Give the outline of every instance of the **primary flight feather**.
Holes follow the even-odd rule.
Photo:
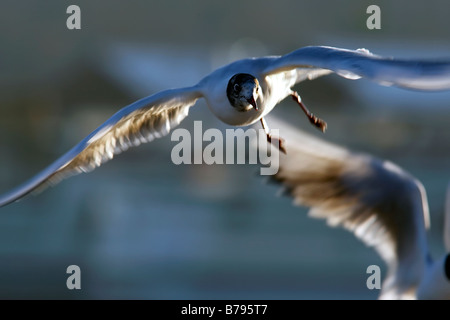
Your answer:
[[[447,253],[436,260],[432,260],[427,240],[427,231],[430,227],[429,208],[425,188],[419,180],[392,162],[366,154],[357,153],[306,134],[284,123],[277,123],[277,119],[270,119],[278,126],[284,128],[280,131],[286,138],[289,154],[280,154],[279,171],[270,178],[283,186],[283,193],[293,198],[294,204],[310,207],[309,215],[314,218],[324,219],[331,227],[342,227],[351,232],[368,246],[373,247],[389,267],[380,292],[380,299],[450,299],[450,244],[446,247]],[[446,211],[447,223],[444,227],[444,239],[448,239],[450,231],[450,206]],[[450,190],[449,188],[448,200],[450,204]]]

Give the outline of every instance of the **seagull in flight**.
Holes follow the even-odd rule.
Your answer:
[[[394,86],[417,90],[443,90],[450,89],[450,61],[433,61],[399,60],[377,56],[364,49],[352,50],[321,46],[311,46],[299,49],[282,56],[270,56],[238,60],[215,70],[193,86],[162,91],[137,101],[121,109],[66,153],[27,182],[0,196],[0,207],[15,201],[35,190],[49,184],[54,184],[67,177],[78,173],[90,171],[127,149],[166,135],[188,115],[189,110],[199,98],[204,98],[210,110],[224,123],[234,126],[246,126],[260,121],[266,133],[268,141],[276,145],[281,151],[286,152],[283,139],[278,137],[272,138],[269,128],[264,118],[280,101],[290,96],[297,102],[313,125],[324,131],[326,127],[326,122],[312,114],[303,103],[298,93],[290,88],[296,84],[307,79],[312,79],[335,72],[339,75],[349,79],[365,78],[386,86]]]
[[[294,204],[312,208],[308,211],[311,217],[325,219],[330,227],[340,226],[351,232],[368,246],[373,247],[387,265],[387,276],[383,282],[379,299],[450,299],[450,183],[447,193],[444,229],[444,242],[447,252],[437,260],[433,260],[428,249],[427,238],[427,230],[430,226],[429,210],[425,188],[420,181],[392,162],[364,154],[356,153],[309,135],[284,124],[280,133],[284,133],[289,149],[289,154],[280,154],[279,171],[268,179],[282,185],[282,193],[293,198]]]

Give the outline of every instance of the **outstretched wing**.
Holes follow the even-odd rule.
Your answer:
[[[54,184],[67,177],[78,173],[90,171],[132,146],[137,146],[142,143],[148,142],[168,134],[171,129],[182,121],[188,114],[189,108],[195,104],[196,100],[203,96],[196,86],[187,88],[177,89],[164,91],[137,101],[120,110],[84,139],[65,154],[30,180],[0,197],[0,207],[15,201],[40,187],[50,184]]]
[[[402,60],[377,56],[364,49],[352,50],[321,46],[309,46],[297,50],[273,60],[265,68],[263,74],[267,75],[298,68],[320,68],[331,70],[341,76],[351,79],[365,78],[387,86],[396,86],[410,89],[421,90],[443,90],[450,89],[450,61],[434,61]]]
[[[352,232],[368,246],[373,246],[389,267],[388,276],[383,286],[382,294],[384,298],[396,298],[417,285],[416,281],[423,270],[427,253],[426,236],[426,227],[429,223],[428,205],[424,189],[420,182],[390,162],[377,159],[367,155],[353,153],[347,150],[323,141],[296,130],[289,129],[286,124],[279,124],[271,118],[272,127],[280,128],[280,133],[286,141],[287,154],[280,154],[279,172],[272,177],[284,186],[286,193],[294,198],[296,204],[311,207],[310,216],[326,219],[330,226],[341,226]]]

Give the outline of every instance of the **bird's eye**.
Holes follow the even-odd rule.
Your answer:
[[[241,88],[239,84],[234,84],[234,89],[235,91],[239,91]]]

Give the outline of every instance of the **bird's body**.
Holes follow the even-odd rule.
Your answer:
[[[266,115],[282,100],[288,96],[291,92],[291,87],[297,83],[297,73],[296,69],[269,75],[264,74],[261,66],[270,64],[275,58],[268,58],[250,59],[246,59],[235,62],[218,69],[207,76],[199,82],[199,89],[206,101],[210,110],[221,120],[227,124],[235,126],[245,126],[253,124]],[[227,87],[228,82],[234,75],[241,73],[253,75],[259,82],[261,89],[257,102],[259,110],[251,110],[254,112],[240,112],[230,107],[230,103],[227,97],[226,91],[222,89]],[[217,79],[221,79],[218,83]]]
[[[311,114],[302,103],[298,94],[291,89],[292,85],[307,79],[313,79],[333,72],[350,79],[365,78],[382,84],[420,90],[439,90],[450,89],[450,62],[395,60],[374,55],[363,49],[350,50],[328,47],[304,47],[283,56],[274,56],[244,59],[231,63],[216,70],[191,87],[166,90],[137,101],[120,110],[78,144],[48,167],[31,179],[18,187],[0,196],[0,206],[4,206],[21,198],[39,187],[55,183],[68,176],[78,173],[92,170],[132,146],[138,145],[166,135],[187,116],[190,108],[201,98],[205,99],[211,111],[222,121],[232,126],[244,126],[252,124],[260,120],[267,134],[268,141],[272,141],[264,117],[282,100],[290,94],[301,107],[311,122],[324,131],[326,127],[325,122]],[[243,74],[251,77],[240,77],[244,80],[227,90],[233,78]],[[278,139],[280,150],[285,151],[282,143],[282,139]]]
[[[273,124],[284,127],[280,132],[285,136],[289,154],[280,156],[279,171],[271,178],[284,186],[284,193],[292,197],[295,204],[310,207],[309,216],[317,218],[325,219],[330,226],[340,226],[350,231],[367,245],[374,248],[387,265],[388,269],[380,295],[380,299],[450,299],[450,244],[446,243],[447,252],[436,261],[431,258],[427,241],[427,230],[430,226],[429,211],[426,192],[421,182],[398,166],[389,161],[376,158],[370,155],[356,153],[305,134],[285,124],[281,124],[271,119]],[[444,228],[444,239],[450,232],[450,206],[446,211],[446,224]]]

